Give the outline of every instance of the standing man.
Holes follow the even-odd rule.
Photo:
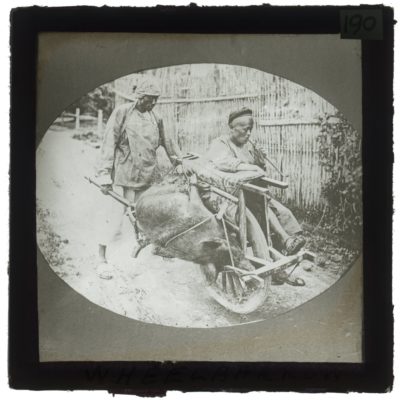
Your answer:
[[[244,108],[230,113],[228,123],[230,129],[227,135],[216,138],[211,144],[207,154],[207,157],[216,169],[227,172],[248,171],[259,171],[265,173],[263,169],[265,162],[261,152],[249,140],[254,123],[252,115],[252,110],[248,108]],[[293,254],[299,251],[305,245],[305,238],[301,235],[302,229],[292,212],[275,199],[271,199],[269,207],[271,211],[268,213],[271,230],[279,240],[281,246],[287,254]],[[256,202],[249,202],[250,206]]]
[[[102,190],[105,195],[109,190],[113,190],[123,196],[131,203],[136,202],[142,193],[151,185],[154,171],[156,167],[156,150],[160,145],[164,147],[171,162],[175,163],[171,156],[181,158],[181,152],[174,140],[165,133],[162,119],[155,114],[153,109],[161,93],[158,83],[150,77],[144,77],[135,90],[135,100],[129,103],[121,105],[114,110],[107,123],[101,151],[96,181],[102,186]],[[109,245],[120,233],[121,228],[126,208],[113,200],[112,211],[105,222],[99,245],[99,263],[97,269],[99,276],[105,279],[112,279],[112,273],[107,258],[107,249]]]

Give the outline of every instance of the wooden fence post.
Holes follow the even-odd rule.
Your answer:
[[[78,108],[76,108],[75,117],[75,129],[79,129],[80,127],[80,109]]]
[[[97,126],[97,133],[100,137],[102,135],[103,115],[103,110],[99,109],[98,111]]]

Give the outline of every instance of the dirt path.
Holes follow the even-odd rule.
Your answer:
[[[74,131],[50,129],[37,150],[37,172],[38,242],[40,249],[52,268],[68,285],[94,303],[122,315],[146,322],[179,327],[220,327],[263,319],[268,316],[282,313],[311,299],[332,285],[340,276],[317,266],[308,272],[299,267],[292,275],[304,278],[307,285],[303,287],[272,286],[268,301],[262,309],[255,313],[245,316],[236,315],[227,311],[213,301],[206,292],[198,265],[180,260],[166,261],[152,254],[150,247],[146,248],[136,260],[131,257],[133,234],[129,221],[125,221],[121,238],[110,249],[110,260],[114,266],[113,279],[107,280],[101,279],[95,272],[97,245],[96,235],[101,217],[107,212],[108,199],[84,179],[84,175],[92,175],[98,150],[88,142],[80,141],[72,138]]]

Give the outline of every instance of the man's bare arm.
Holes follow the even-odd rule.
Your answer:
[[[162,119],[160,119],[156,122],[158,123],[159,132],[161,140],[161,145],[165,148],[167,155],[172,163],[175,164],[175,162],[174,158],[181,159],[182,159],[183,154],[182,154],[181,150],[176,142],[171,136],[166,134],[164,127],[164,125]]]

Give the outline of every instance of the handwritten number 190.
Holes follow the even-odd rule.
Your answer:
[[[365,31],[371,31],[375,28],[376,24],[376,18],[372,16],[370,16],[363,18],[363,16],[359,14],[355,14],[350,16],[346,15],[345,20],[345,31],[347,34],[350,30],[350,32],[355,35],[356,34],[362,29]]]

